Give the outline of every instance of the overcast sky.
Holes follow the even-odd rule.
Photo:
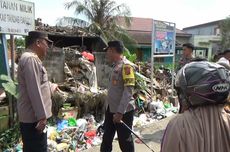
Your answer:
[[[177,26],[177,28],[182,29],[182,28],[190,26],[208,22],[226,18],[226,17],[230,15],[230,0],[115,0],[118,4],[122,3],[126,3],[130,8],[133,17],[139,17],[152,18],[154,19],[175,22]],[[42,21],[51,25],[56,25],[57,19],[63,16],[74,16],[73,10],[65,10],[64,5],[65,2],[72,1],[70,0],[27,0],[30,1],[35,2],[35,18],[42,18]]]

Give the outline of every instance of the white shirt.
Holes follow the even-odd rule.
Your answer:
[[[225,57],[221,57],[217,62],[219,64],[223,66],[228,69],[230,69],[230,64],[229,59],[228,61]]]

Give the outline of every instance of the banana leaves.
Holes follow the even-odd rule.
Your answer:
[[[17,99],[18,99],[19,95],[18,88],[18,84],[17,82],[12,80],[9,76],[5,75],[0,75],[0,80],[4,81],[2,84],[3,87],[6,92],[13,96]]]

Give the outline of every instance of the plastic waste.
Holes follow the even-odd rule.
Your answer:
[[[58,122],[57,127],[57,131],[59,132],[68,127],[68,121],[66,120],[62,120]]]
[[[165,103],[164,106],[166,109],[171,108],[171,104],[169,103]]]
[[[97,146],[101,144],[102,142],[102,140],[98,137],[94,137],[93,142],[92,140],[92,145],[95,146]]]
[[[69,118],[68,121],[68,126],[73,127],[73,126],[77,126],[77,120],[74,118]]]
[[[94,55],[91,53],[84,51],[83,53],[82,51],[82,56],[83,56],[88,60],[92,62],[94,62]]]
[[[87,123],[86,119],[77,119],[77,126],[79,129],[79,131],[85,131],[87,127]]]
[[[84,135],[88,138],[93,139],[95,136],[96,138],[96,130],[92,131],[88,131],[87,133],[86,131]]]
[[[68,147],[69,147],[67,143],[61,143],[57,145],[57,151],[68,151]]]
[[[47,142],[48,147],[49,151],[55,151],[57,148],[57,143],[55,141],[51,140],[48,139]]]
[[[22,149],[22,145],[20,144],[18,144],[16,148],[16,152],[23,152]]]
[[[58,128],[49,126],[48,125],[47,134],[48,139],[52,140],[56,140],[56,138],[58,135],[57,130],[56,129]]]

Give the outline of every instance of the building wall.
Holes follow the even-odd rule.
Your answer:
[[[57,83],[64,82],[64,67],[65,59],[65,55],[63,50],[59,48],[56,48],[56,49],[52,51],[48,51],[48,53],[45,60],[44,59],[43,63],[46,68],[48,75],[49,80]],[[51,79],[52,77],[52,81]]]
[[[208,49],[208,59],[211,59],[214,53],[215,54],[220,48],[220,43],[221,39],[220,34],[219,25],[220,24],[216,23],[215,24],[199,26],[189,29],[184,29],[184,31],[188,33],[193,34],[193,38],[192,36],[191,41],[196,47],[204,47]]]
[[[221,47],[218,45],[221,40],[221,37],[219,36],[204,36],[196,35],[194,36],[193,37],[193,42],[196,47],[203,47],[208,48],[208,59],[211,59],[213,54],[217,52],[216,51]]]
[[[191,41],[191,37],[189,37],[177,36],[176,39],[177,44],[179,44],[181,46],[186,43],[192,42]]]
[[[202,26],[190,29],[184,29],[184,31],[190,34],[197,35],[215,35],[219,32],[215,30],[219,28],[219,26],[217,23],[216,25],[212,25]]]
[[[146,62],[151,61],[151,46],[146,47],[146,45],[143,49],[142,47],[138,50],[142,52],[142,56],[141,61],[145,61]]]
[[[140,46],[137,51],[136,53],[139,58],[138,59],[138,60],[146,62],[150,62],[151,60],[151,45],[140,45]],[[189,37],[181,36],[177,36],[176,38],[177,44],[178,42],[181,46],[185,43],[191,42],[191,38]],[[167,64],[171,64],[173,59],[171,58],[173,57],[163,57],[165,58],[156,59],[157,64],[158,63]]]

